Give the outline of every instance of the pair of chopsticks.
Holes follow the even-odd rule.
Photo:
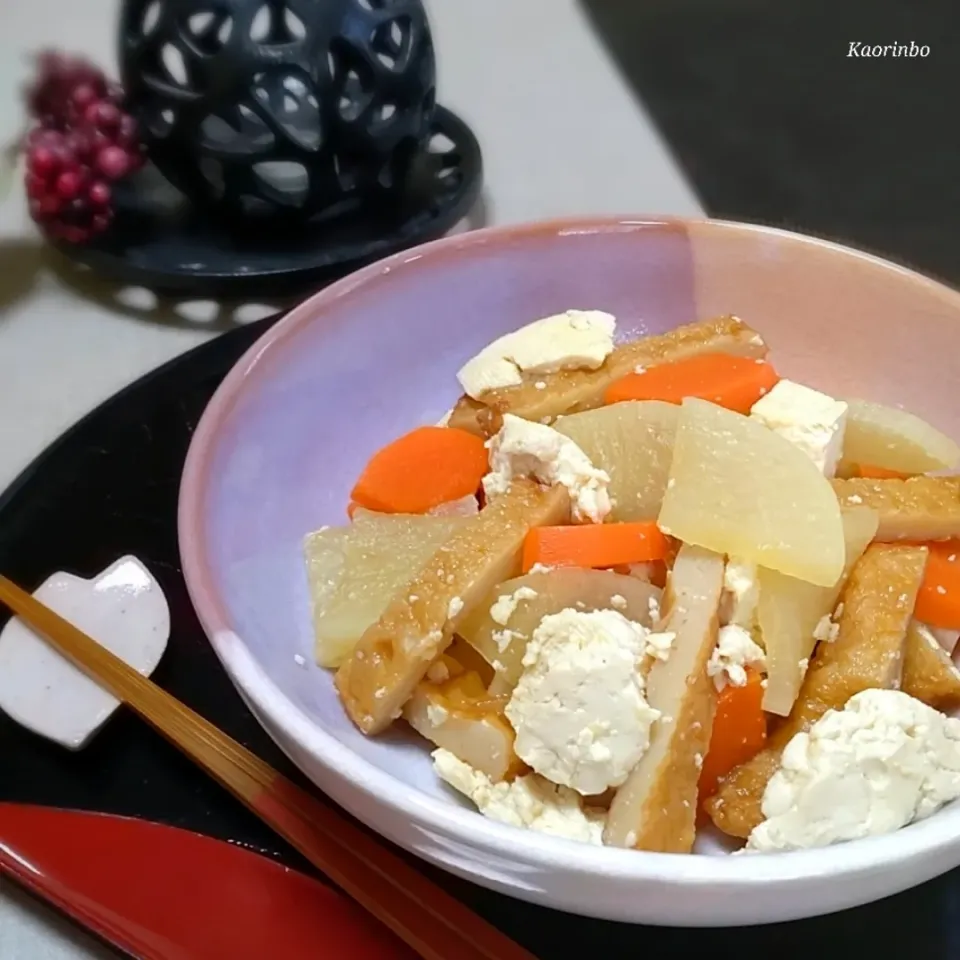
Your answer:
[[[337,812],[309,795],[281,774],[7,578],[0,575],[0,600],[80,669],[124,703],[219,782],[341,888],[426,960],[534,960],[533,956]]]

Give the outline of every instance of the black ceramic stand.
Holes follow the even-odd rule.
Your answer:
[[[442,236],[468,215],[479,197],[483,175],[480,148],[470,128],[452,112],[438,106],[432,122],[430,145],[414,162],[408,178],[408,188],[399,200],[366,207],[355,217],[313,222],[301,227],[271,228],[241,227],[185,205],[173,205],[132,182],[118,192],[116,218],[108,233],[85,246],[60,245],[61,252],[110,279],[169,293],[192,296],[269,297],[313,290],[338,275],[406,248]]]

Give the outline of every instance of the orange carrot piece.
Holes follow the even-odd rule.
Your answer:
[[[736,767],[752,758],[765,746],[767,733],[766,715],[762,709],[763,692],[762,677],[756,670],[748,669],[747,685],[739,687],[728,684],[719,694],[709,749],[704,759],[699,781],[699,801],[703,801],[715,793],[721,780]]]
[[[857,475],[862,478],[883,479],[906,479],[913,475],[899,472],[881,467],[858,464],[856,468]]]
[[[530,530],[525,539],[523,553],[523,569],[526,573],[537,563],[550,566],[576,566],[588,568],[612,567],[619,565],[664,559],[668,546],[667,539],[653,521],[540,527]]]
[[[685,398],[692,397],[703,399],[744,414],[779,381],[779,376],[767,361],[716,353],[696,356],[675,362],[658,365],[627,375],[609,386],[603,398],[606,404],[630,400],[657,400],[678,404]]]
[[[378,512],[420,514],[442,503],[456,500],[476,492],[488,467],[488,455],[481,437],[456,428],[427,426],[415,429],[384,447],[371,458],[351,493],[351,499],[359,505]]]
[[[950,629],[960,629],[960,540],[926,543],[929,553],[923,579],[916,600],[914,612],[917,619],[932,626]]]

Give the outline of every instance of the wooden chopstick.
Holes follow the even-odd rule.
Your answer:
[[[86,674],[127,705],[237,797],[305,857],[426,960],[534,960],[533,956],[332,808],[324,805],[59,615],[0,574],[0,600]]]

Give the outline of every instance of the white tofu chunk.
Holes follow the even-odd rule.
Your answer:
[[[611,314],[596,310],[568,310],[563,313],[543,318],[497,339],[464,365],[457,375],[465,393],[476,399],[488,391],[520,384],[523,380],[522,374],[548,374],[561,370],[584,369],[594,370],[601,366],[614,347],[613,338],[617,321]]]
[[[752,407],[750,416],[785,438],[807,454],[828,477],[833,477],[842,454],[848,405],[803,385],[785,379],[780,381]]]

